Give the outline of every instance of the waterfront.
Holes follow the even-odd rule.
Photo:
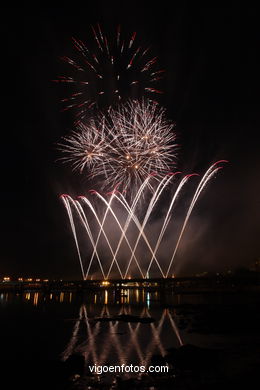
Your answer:
[[[180,389],[190,381],[194,386],[226,380],[234,381],[237,377],[240,381],[256,373],[257,355],[260,346],[259,325],[259,295],[254,293],[240,294],[213,293],[209,294],[166,294],[163,301],[159,291],[152,292],[136,289],[125,289],[118,299],[113,289],[101,289],[82,293],[59,291],[46,294],[41,292],[29,291],[23,293],[5,292],[0,293],[1,337],[1,365],[2,377],[8,380],[10,389],[25,383],[28,388],[53,388],[57,389],[76,388],[108,388],[113,378],[107,375],[90,375],[87,367],[92,364],[105,365],[131,364],[148,366],[157,362],[170,365],[171,370],[168,375],[150,376],[132,378],[133,375],[120,375],[118,380],[123,381],[124,385],[117,383],[116,388],[127,388],[127,383],[133,388],[148,388],[163,381],[175,381],[175,388]],[[177,351],[185,351],[186,346],[193,346],[198,357],[194,362],[194,368],[198,375],[195,380],[193,371],[189,364],[190,351],[186,351],[185,367],[178,367],[178,358],[174,363],[170,363],[171,355]],[[207,366],[208,378],[201,374],[202,366],[198,371],[198,362],[201,350],[214,354],[211,368]],[[148,318],[152,320],[147,322],[141,321]]]

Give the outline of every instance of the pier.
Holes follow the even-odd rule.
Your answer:
[[[59,291],[78,292],[105,289],[121,290],[128,289],[144,289],[148,291],[170,291],[178,293],[198,293],[220,291],[258,291],[260,286],[260,277],[258,272],[257,272],[242,277],[232,276],[194,277],[159,278],[139,279],[141,278],[125,279],[95,280],[47,280],[13,281],[14,280],[0,282],[0,291],[10,291],[17,292],[36,291],[49,293],[50,292]]]

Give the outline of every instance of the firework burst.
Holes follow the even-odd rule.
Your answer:
[[[64,106],[64,110],[74,109],[78,120],[81,120],[86,117],[92,108],[104,109],[116,103],[124,101],[129,98],[134,99],[144,96],[149,96],[163,93],[156,86],[158,81],[163,77],[164,70],[157,67],[157,57],[151,56],[149,48],[145,48],[139,45],[136,38],[136,32],[126,37],[123,36],[120,25],[118,26],[115,34],[111,34],[111,39],[107,38],[98,24],[96,28],[92,27],[93,35],[92,43],[89,43],[90,51],[87,45],[80,40],[73,39],[73,43],[76,50],[75,59],[67,57],[61,57],[73,70],[73,76],[59,76],[55,81],[75,88],[72,94],[62,100]]]
[[[64,110],[73,110],[75,115],[74,130],[58,144],[62,154],[60,160],[69,164],[73,170],[90,179],[96,190],[90,190],[92,202],[87,196],[81,196],[74,200],[68,195],[62,194],[61,198],[67,211],[79,258],[83,279],[87,279],[91,274],[93,261],[97,260],[103,278],[107,280],[115,269],[122,279],[129,277],[135,268],[142,278],[149,278],[154,267],[161,277],[170,277],[178,248],[194,207],[211,178],[223,167],[219,165],[228,161],[222,159],[210,166],[199,182],[189,206],[184,215],[184,219],[166,266],[162,265],[159,254],[165,239],[165,233],[172,230],[172,216],[182,189],[190,179],[199,174],[188,174],[182,178],[171,198],[155,242],[156,235],[150,235],[147,228],[153,212],[161,200],[162,195],[180,173],[175,170],[178,147],[176,140],[175,124],[167,119],[165,111],[156,101],[156,94],[162,93],[156,86],[165,71],[157,67],[157,58],[150,55],[150,50],[138,44],[135,32],[124,38],[120,26],[109,40],[98,25],[92,28],[93,36],[92,44],[88,43],[89,49],[82,41],[72,38],[77,54],[73,58],[61,57],[70,68],[71,76],[61,76],[55,81],[72,88],[71,95],[63,99]],[[85,262],[78,233],[78,227],[83,228],[93,249],[90,259]],[[107,268],[104,263],[99,251],[105,243],[106,251],[101,251],[111,257]],[[125,260],[125,250],[128,250],[129,259]],[[117,241],[114,233],[119,234]]]
[[[87,122],[78,124],[76,130],[63,139],[64,143],[59,145],[64,155],[63,160],[71,164],[73,169],[86,174],[92,178],[99,178],[103,190],[111,190],[119,185],[123,189],[134,194],[149,175],[153,175],[156,182],[172,170],[177,156],[176,135],[174,131],[174,123],[166,119],[165,110],[152,101],[144,99],[140,101],[132,100],[113,109],[111,108],[104,114],[100,114]],[[150,191],[154,186],[150,184]]]

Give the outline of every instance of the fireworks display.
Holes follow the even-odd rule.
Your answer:
[[[90,39],[91,49],[84,43],[80,40],[73,38],[73,43],[76,50],[75,59],[64,56],[62,60],[66,62],[70,68],[70,76],[59,76],[55,81],[75,88],[72,94],[62,99],[64,106],[64,110],[73,109],[76,113],[76,117],[79,121],[88,116],[92,108],[103,109],[122,101],[139,98],[143,96],[151,96],[154,94],[162,94],[161,90],[157,89],[157,82],[163,77],[164,71],[157,66],[157,57],[152,56],[149,48],[141,46],[138,42],[136,31],[125,37],[122,32],[119,25],[114,34],[111,34],[112,39],[109,39],[102,31],[99,25],[92,27],[93,37]]]
[[[137,214],[138,204],[142,199],[142,195],[152,178],[147,178],[140,187],[132,203],[129,204],[123,194],[116,190],[111,193],[108,200],[97,191],[91,191],[91,195],[97,197],[98,205],[95,206],[93,201],[85,196],[81,196],[76,200],[65,194],[60,196],[66,208],[70,222],[78,254],[83,279],[88,279],[91,274],[94,263],[97,260],[101,278],[108,279],[112,273],[123,279],[131,277],[134,267],[138,276],[142,278],[148,278],[151,273],[152,266],[161,277],[169,277],[172,273],[177,250],[193,209],[206,185],[219,170],[223,168],[222,164],[228,161],[220,160],[210,166],[200,180],[198,184],[189,206],[185,212],[183,222],[176,241],[172,240],[167,244],[168,260],[161,262],[158,253],[167,229],[174,216],[174,211],[178,198],[184,187],[191,177],[199,175],[195,174],[186,175],[182,178],[171,198],[160,226],[156,239],[150,240],[146,233],[152,214],[165,190],[171,184],[175,175],[165,176],[159,183],[150,200],[143,205],[143,216],[141,220]],[[79,240],[79,227],[81,227],[87,241],[92,246],[92,254],[85,259]],[[103,262],[103,256],[99,252],[101,247],[111,257]],[[111,236],[111,227],[114,222],[119,234]],[[137,233],[134,240],[130,240],[133,230],[133,225]],[[122,207],[125,215],[124,222],[120,221]],[[128,261],[122,260],[123,256],[126,252],[125,245],[127,249]],[[137,250],[142,245],[141,257]],[[105,211],[99,216],[101,208]],[[143,259],[151,257],[148,262]],[[100,243],[104,239],[105,245]],[[113,231],[117,231],[114,226]]]
[[[60,145],[62,150],[67,155],[62,159],[72,164],[73,169],[81,173],[85,172],[92,178],[98,177],[100,179],[101,187],[110,190],[119,185],[121,189],[134,193],[149,175],[154,174],[155,180],[159,180],[172,170],[175,161],[177,146],[175,142],[176,136],[174,130],[174,124],[166,119],[165,112],[157,103],[147,100],[139,101],[130,101],[116,109],[110,109],[107,114],[102,114],[89,120],[87,124],[79,123],[76,131],[64,138],[65,143]]]
[[[107,279],[116,273],[123,279],[130,277],[134,268],[136,274],[143,278],[149,278],[151,270],[155,268],[160,277],[169,277],[172,273],[176,253],[194,206],[210,179],[219,171],[226,160],[221,160],[210,166],[199,182],[189,206],[185,213],[175,244],[167,246],[168,260],[162,264],[158,253],[170,222],[179,196],[185,183],[195,174],[188,174],[181,179],[171,198],[157,236],[150,238],[147,232],[152,213],[167,188],[172,185],[177,172],[175,168],[178,148],[174,123],[167,118],[165,110],[148,95],[159,91],[152,86],[161,78],[163,70],[155,70],[156,58],[147,58],[148,50],[136,45],[136,33],[132,34],[128,40],[122,39],[120,26],[114,39],[110,40],[104,35],[98,25],[93,31],[96,50],[91,51],[80,41],[74,39],[74,44],[80,55],[79,63],[67,57],[62,58],[76,71],[75,77],[60,77],[57,81],[78,87],[71,97],[64,99],[67,109],[75,109],[76,113],[75,129],[58,144],[62,154],[61,160],[71,165],[72,169],[89,178],[98,186],[98,190],[90,190],[90,196],[97,199],[94,203],[85,195],[74,201],[69,195],[60,195],[67,211],[78,254],[83,279],[87,279],[93,275],[93,262],[97,261],[102,278]],[[92,246],[92,254],[85,260],[79,237],[86,236],[89,250]],[[131,225],[135,228],[135,238],[133,241]],[[111,258],[104,260],[100,250]],[[141,254],[137,252],[143,242]],[[126,247],[128,251],[128,259],[125,259]],[[148,262],[143,257],[150,258]],[[84,231],[77,231],[81,227]]]

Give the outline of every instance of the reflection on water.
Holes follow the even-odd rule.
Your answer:
[[[62,360],[65,361],[74,354],[78,354],[84,357],[85,365],[116,365],[120,364],[131,365],[148,366],[154,354],[158,354],[163,356],[167,353],[166,349],[171,345],[179,346],[183,344],[182,340],[174,319],[175,315],[174,310],[166,309],[162,309],[158,304],[158,293],[149,293],[137,290],[121,290],[119,296],[112,291],[106,290],[94,293],[91,299],[86,303],[82,303],[79,307],[78,317],[71,320],[73,327],[71,333],[71,337],[66,347],[61,355]],[[131,322],[121,321],[117,318],[122,315],[134,316],[135,320]],[[67,299],[66,295],[60,298],[60,303]],[[150,322],[143,322],[145,318],[150,318]],[[71,294],[69,300],[71,303]]]
[[[36,307],[40,304],[44,302],[52,301],[53,300],[60,303],[64,302],[66,299],[66,302],[72,302],[73,293],[69,293],[61,292],[55,294],[53,293],[48,294],[44,294],[40,292],[26,292],[22,294],[16,293],[1,293],[0,296],[0,304],[9,303],[11,303],[19,298],[22,302],[26,302],[31,303]]]
[[[143,289],[120,289],[120,292],[113,290],[102,289],[95,291],[89,291],[83,294],[85,302],[97,305],[103,304],[108,305],[112,304],[123,305],[142,305],[148,308],[160,304],[164,304],[175,307],[186,305],[190,305],[229,304],[239,303],[240,304],[247,304],[248,302],[258,302],[258,296],[256,296],[245,294],[223,294],[219,293],[213,294],[176,294],[172,291],[162,295],[160,291],[154,291],[150,292]],[[31,303],[35,306],[50,302],[69,304],[75,304],[76,299],[79,294],[75,292],[61,291],[55,291],[48,293],[33,291],[26,291],[22,293],[8,292],[0,292],[0,305],[7,303],[11,303],[18,300],[24,302]]]
[[[91,364],[102,365],[119,365],[117,364],[148,366],[153,355],[158,354],[163,356],[167,353],[166,349],[170,346],[181,346],[183,342],[176,324],[176,314],[175,309],[161,308],[158,292],[148,292],[136,289],[124,289],[117,292],[113,290],[103,289],[87,293],[85,297],[72,292],[52,292],[48,294],[29,291],[22,294],[4,293],[0,294],[0,306],[19,303],[21,307],[30,305],[37,312],[50,311],[53,306],[59,310],[64,306],[64,324],[66,329],[70,329],[70,335],[65,336],[67,341],[60,353],[61,361],[66,361],[71,355],[78,354],[84,357],[86,366]],[[127,322],[114,318],[121,315],[129,315],[134,316],[139,320]],[[142,323],[143,318],[151,318],[150,322]],[[30,316],[35,314],[30,311]],[[71,319],[72,310],[73,314]]]
[[[109,364],[112,365],[123,364],[127,365],[134,364],[147,366],[153,354],[159,354],[163,356],[166,354],[166,347],[165,342],[169,342],[173,337],[178,345],[183,345],[182,340],[174,320],[174,316],[169,309],[163,309],[158,320],[148,323],[142,323],[122,322],[118,320],[101,321],[97,321],[96,317],[106,319],[124,314],[129,315],[137,315],[141,318],[151,317],[151,313],[147,307],[139,308],[134,310],[129,306],[122,306],[116,309],[105,304],[94,309],[91,305],[81,304],[79,312],[79,316],[74,325],[70,341],[67,346],[62,355],[62,359],[66,360],[73,354],[82,354],[87,364],[105,365]],[[162,337],[162,333],[167,330],[167,337]]]
[[[105,286],[103,288],[87,292],[53,291],[46,293],[29,290],[22,293],[9,292],[0,292],[0,339],[2,354],[2,364],[6,361],[6,367],[11,369],[11,378],[14,367],[26,376],[26,384],[31,381],[31,375],[35,376],[34,386],[41,377],[53,378],[53,373],[57,374],[57,384],[61,378],[75,378],[80,361],[82,387],[77,387],[80,383],[75,383],[76,388],[86,389],[89,383],[103,381],[103,377],[96,375],[91,377],[87,367],[91,365],[107,365],[145,366],[168,363],[174,372],[175,383],[165,387],[180,388],[176,383],[181,383],[181,388],[191,388],[183,385],[188,374],[186,364],[190,363],[188,370],[197,362],[196,367],[204,367],[199,360],[190,353],[195,351],[199,353],[209,348],[214,355],[220,353],[221,360],[220,372],[226,368],[232,377],[237,376],[229,368],[229,363],[234,362],[239,373],[245,365],[247,375],[251,366],[260,366],[255,356],[259,356],[259,294],[188,294],[176,295],[171,292],[163,294],[161,290],[155,291],[148,291],[144,289],[121,289],[117,291]],[[170,354],[164,360],[160,357],[167,355],[170,348]],[[191,372],[189,379],[193,381],[195,377]],[[215,363],[211,365],[214,372],[216,367]],[[184,364],[182,373],[179,365]],[[236,356],[242,356],[239,363]],[[106,376],[104,380],[114,379]],[[76,371],[71,371],[77,364]],[[54,384],[51,388],[59,389]]]
[[[259,299],[245,294],[219,294],[175,295],[171,292],[163,297],[161,291],[147,291],[143,289],[123,289],[116,291],[105,287],[98,290],[79,293],[68,291],[54,291],[47,293],[28,291],[23,293],[5,292],[0,293],[0,340],[2,348],[5,352],[4,358],[16,359],[16,354],[12,352],[19,350],[24,359],[34,359],[39,355],[47,361],[57,359],[61,365],[69,363],[69,358],[76,354],[84,358],[86,368],[90,365],[130,365],[147,366],[151,364],[154,355],[166,356],[168,348],[177,348],[184,344],[191,344],[203,347],[222,346],[244,342],[246,346],[248,339],[255,336],[258,325],[254,305],[250,308],[249,303]],[[123,321],[121,315],[129,315],[137,317],[136,321]],[[151,318],[155,321],[141,321],[146,318]]]

